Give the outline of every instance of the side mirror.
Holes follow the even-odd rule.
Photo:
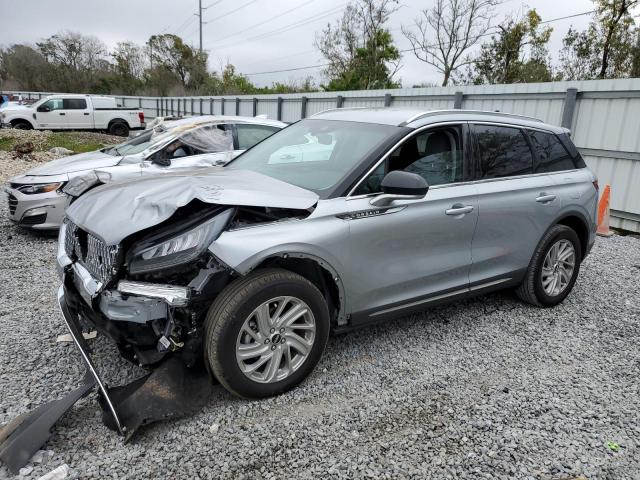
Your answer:
[[[382,193],[371,200],[370,204],[376,206],[383,206],[388,204],[397,199],[407,199],[407,200],[424,198],[428,191],[429,187],[425,179],[420,175],[408,172],[397,170],[388,173],[383,179],[381,183]]]
[[[46,113],[51,111],[51,108],[47,106],[42,106],[38,107],[37,111],[42,113]]]

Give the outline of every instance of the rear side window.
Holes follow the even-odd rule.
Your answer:
[[[70,99],[65,98],[64,100],[63,98],[63,108],[66,110],[83,110],[87,108],[87,104],[85,99],[76,99],[68,98]]]
[[[565,170],[570,170],[575,168],[574,162],[569,153],[562,144],[556,135],[539,131],[528,131],[537,156],[534,168],[535,173],[555,172]]]
[[[240,124],[235,125],[237,129],[238,145],[239,150],[245,150],[250,148],[279,130],[278,128],[264,125]]]
[[[522,131],[516,128],[488,125],[474,125],[473,129],[477,139],[480,164],[479,178],[486,179],[531,174],[533,170],[533,157],[528,143]]]

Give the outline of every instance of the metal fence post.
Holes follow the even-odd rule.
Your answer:
[[[214,113],[214,98],[211,98],[210,101],[210,114],[213,115]]]
[[[142,109],[142,99],[143,98],[139,97],[139,108]]]
[[[282,113],[283,99],[282,97],[278,97],[277,100],[277,120],[281,121],[282,117]]]
[[[342,108],[344,102],[344,98],[342,95],[338,95],[337,98],[336,103],[336,107],[338,108]]]
[[[393,96],[389,93],[386,93],[384,99],[384,105],[385,107],[389,107],[391,105]]]
[[[302,119],[306,118],[307,114],[307,109],[308,97],[304,96],[302,96],[301,99],[301,117]]]
[[[568,88],[566,91],[563,108],[562,118],[561,122],[561,126],[568,129],[571,129],[573,122],[578,90],[575,88]]]
[[[171,116],[174,116],[174,100],[172,97],[170,100]]]
[[[240,115],[240,98],[236,97],[235,102],[235,115],[238,116]]]
[[[199,99],[200,107],[200,115],[203,115],[203,99],[201,98]]]
[[[254,97],[253,100],[253,116],[255,117],[257,116],[258,106],[258,99]]]
[[[462,109],[463,97],[463,92],[459,91],[456,91],[454,95],[454,109]]]
[[[156,117],[160,117],[161,116],[160,107],[160,99],[156,98]]]
[[[194,105],[195,101],[192,97],[191,99],[191,115],[194,115]]]
[[[225,99],[223,96],[221,99],[221,115],[224,115],[225,113]]]

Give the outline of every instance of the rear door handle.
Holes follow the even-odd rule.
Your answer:
[[[555,200],[557,195],[541,193],[536,199],[536,202],[541,203],[549,203]]]
[[[89,113],[85,113],[82,115],[88,116],[91,114]]]
[[[474,206],[467,206],[459,204],[457,204],[452,206],[452,208],[445,210],[445,214],[451,216],[456,216],[463,215],[469,213],[470,213],[474,210]]]

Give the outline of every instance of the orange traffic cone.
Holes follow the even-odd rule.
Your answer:
[[[599,203],[598,210],[598,216],[597,235],[602,236],[608,237],[613,235],[613,232],[609,229],[610,217],[610,185],[607,184],[605,187]]]

